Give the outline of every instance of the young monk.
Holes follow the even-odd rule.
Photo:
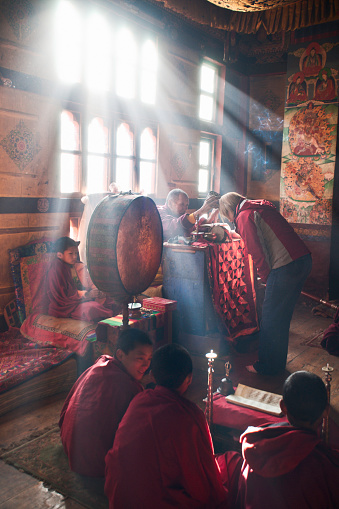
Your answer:
[[[168,344],[155,351],[152,362],[152,372],[157,384],[156,389],[148,389],[134,398],[121,422],[115,438],[113,447],[106,456],[106,473],[105,490],[111,509],[182,508],[189,509],[227,507],[227,493],[223,487],[219,471],[214,458],[211,438],[204,414],[196,405],[182,396],[192,381],[192,361],[187,350],[176,344]]]
[[[259,428],[249,427],[241,437],[242,449],[242,457],[237,453],[228,452],[217,459],[226,485],[229,489],[231,507],[235,509],[305,509],[334,509],[339,507],[339,453],[322,442],[317,433],[324,413],[327,409],[327,393],[324,383],[317,375],[304,371],[298,371],[289,376],[284,384],[281,408],[289,421],[282,424],[263,426]]]
[[[130,328],[121,332],[117,343],[115,357],[104,355],[99,358],[94,365],[87,369],[76,382],[68,395],[61,412],[59,424],[63,446],[69,460],[70,469],[85,476],[98,477],[104,476],[105,464],[105,455],[112,446],[117,428],[131,401],[143,388],[140,382],[145,372],[149,368],[152,356],[152,342],[146,333],[140,330]]]
[[[105,295],[96,288],[87,288],[80,290],[77,287],[72,274],[72,269],[78,260],[78,247],[79,243],[68,237],[61,237],[55,243],[56,258],[52,263],[50,268],[47,274],[46,283],[48,303],[48,314],[60,318],[64,318],[68,317],[80,320],[97,321],[116,315],[120,312],[121,307],[115,303],[112,299],[107,298],[100,302],[94,300]]]

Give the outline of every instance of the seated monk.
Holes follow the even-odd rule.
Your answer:
[[[213,453],[211,437],[204,414],[198,407],[183,396],[192,379],[192,360],[187,350],[177,344],[168,344],[155,351],[152,362],[152,372],[157,385],[154,389],[147,389],[133,399],[118,428],[113,447],[106,455],[105,492],[109,500],[110,509],[136,508],[140,509],[159,508],[211,509],[228,507],[227,497]]]
[[[96,477],[103,477],[105,468],[105,455],[112,446],[117,428],[132,399],[137,394],[143,390],[140,380],[150,365],[152,354],[152,343],[147,334],[141,330],[129,328],[120,333],[114,357],[103,355],[79,377],[68,395],[61,412],[59,423],[62,443],[69,460],[69,465],[72,470],[82,475]]]
[[[189,198],[186,192],[180,189],[173,189],[168,193],[165,205],[157,207],[162,221],[164,241],[176,236],[180,236],[189,237],[194,228],[196,219],[208,213],[213,209],[219,209],[219,200],[217,195],[208,196],[204,202],[201,208],[190,214],[187,213],[189,202]]]
[[[64,318],[69,317],[74,319],[92,321],[98,321],[115,315],[120,312],[121,307],[96,288],[93,288],[93,284],[88,275],[89,287],[78,289],[73,277],[72,270],[78,259],[78,247],[79,243],[68,237],[61,237],[55,243],[55,249],[57,256],[52,262],[46,278],[46,285],[48,304],[48,314],[58,318]],[[99,299],[98,303],[95,299]]]
[[[321,440],[317,433],[324,414],[328,410],[327,391],[323,381],[317,375],[304,371],[298,371],[288,377],[283,388],[283,398],[280,405],[288,420],[286,423],[265,425],[259,428],[249,427],[240,438],[242,445],[242,456],[235,452],[227,452],[219,457],[218,461],[225,484],[229,490],[231,507],[237,509],[293,509],[298,508],[317,509],[321,508],[334,509],[339,507],[339,451],[332,449]]]

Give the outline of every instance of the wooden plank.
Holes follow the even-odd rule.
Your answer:
[[[74,501],[66,500],[64,496],[45,487],[42,482],[37,481],[25,474],[25,477],[35,481],[34,485],[13,494],[15,495],[1,503],[0,504],[0,509],[34,509],[38,508],[42,509],[46,508],[47,509],[52,507],[58,509],[68,509],[71,507],[74,509],[85,507]],[[13,488],[17,488],[17,486],[13,486]]]
[[[0,498],[1,502],[0,507],[9,507],[7,504],[9,500],[15,496],[19,493],[26,492],[29,488],[37,484],[37,481],[31,477],[20,472],[13,467],[7,464],[0,460]],[[23,506],[17,505],[17,508]]]

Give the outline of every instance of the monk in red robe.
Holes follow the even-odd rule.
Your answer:
[[[78,260],[78,247],[79,243],[68,237],[62,237],[56,241],[55,246],[57,257],[52,263],[47,275],[46,281],[48,304],[48,314],[60,318],[64,318],[69,317],[74,319],[92,321],[98,321],[115,315],[119,313],[121,309],[120,305],[115,304],[113,300],[108,298],[96,288],[87,288],[80,290],[77,287],[72,274],[72,269]],[[94,300],[104,296],[99,302]]]
[[[113,447],[106,456],[106,471],[105,492],[109,500],[110,509],[120,509],[133,508],[144,509],[155,508],[159,509],[174,508],[227,508],[227,493],[222,484],[220,473],[213,455],[211,438],[204,414],[196,405],[182,396],[192,381],[192,360],[187,350],[176,344],[169,344],[158,349],[154,354],[152,362],[152,372],[157,384],[155,389],[148,389],[134,398],[121,422],[115,438]]]
[[[164,241],[167,241],[171,238],[179,236],[189,237],[194,228],[197,219],[214,209],[218,209],[219,205],[218,195],[212,194],[208,195],[201,208],[190,214],[187,213],[189,202],[189,197],[185,191],[176,188],[170,191],[167,196],[165,205],[157,207],[159,213],[162,221]],[[210,218],[207,218],[206,222],[210,222]]]
[[[321,508],[334,509],[339,507],[339,451],[332,449],[321,441],[317,433],[323,416],[327,409],[327,393],[324,382],[316,375],[302,370],[289,376],[284,385],[281,407],[289,421],[284,424],[272,424],[257,428],[249,427],[241,437],[242,449],[242,458],[237,452],[228,452],[217,458],[225,484],[230,493],[230,506],[235,509],[317,509]]]
[[[122,332],[118,340],[115,357],[104,355],[99,358],[94,365],[87,369],[76,382],[68,395],[61,412],[59,424],[61,431],[61,439],[72,470],[82,475],[94,477],[103,477],[105,468],[105,455],[112,446],[117,428],[131,401],[143,388],[140,382],[145,372],[149,368],[152,355],[152,343],[147,334],[141,330],[128,328]]]

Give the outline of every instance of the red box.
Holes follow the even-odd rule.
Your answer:
[[[143,308],[157,311],[161,311],[163,312],[175,310],[177,306],[177,301],[167,299],[158,297],[153,297],[155,298],[147,298],[143,300]]]

